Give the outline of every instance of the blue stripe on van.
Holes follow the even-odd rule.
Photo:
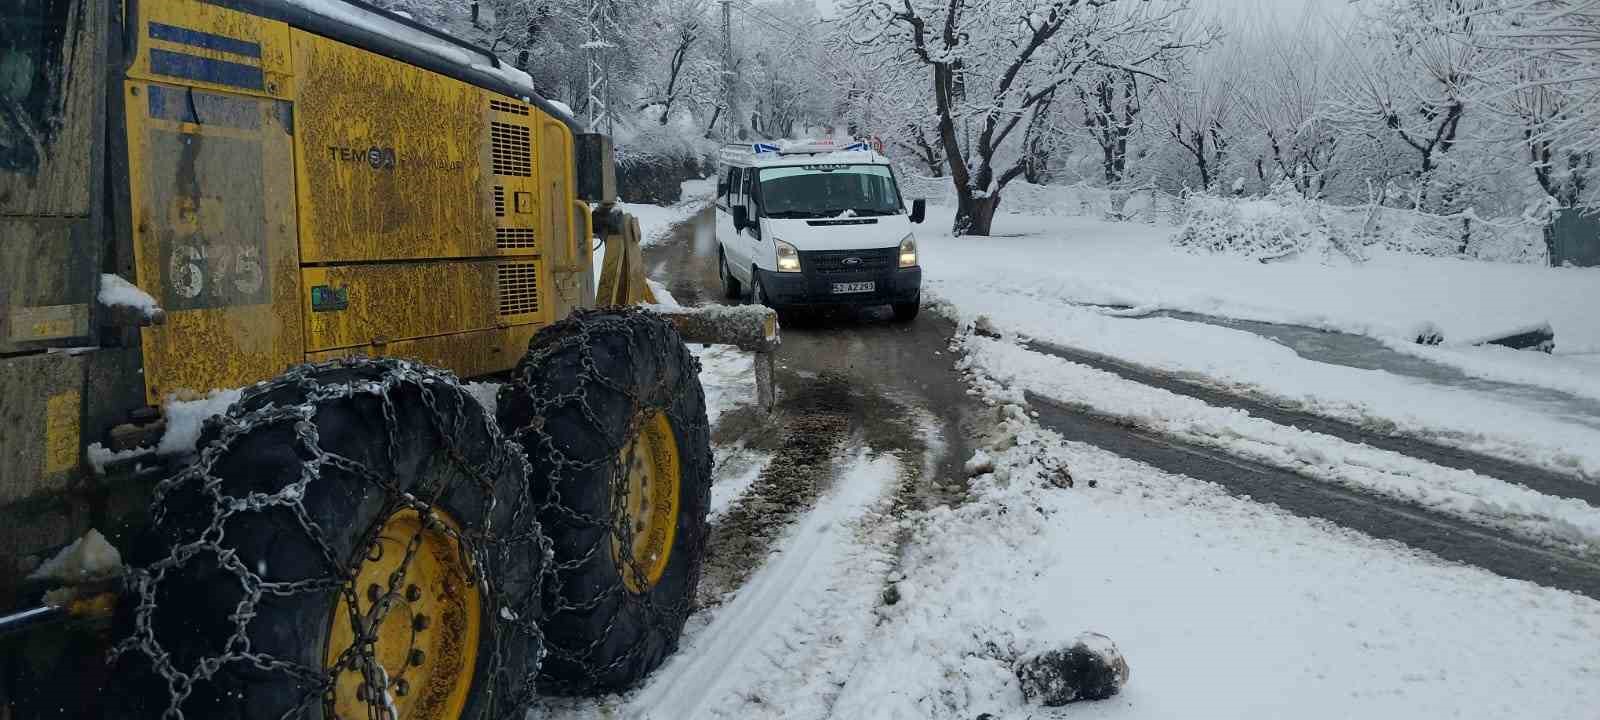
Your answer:
[[[151,72],[159,74],[259,91],[264,89],[264,77],[262,68],[157,49],[151,49],[149,53]]]
[[[261,47],[259,43],[242,40],[177,26],[169,25],[152,21],[148,23],[147,33],[150,38],[178,43],[255,58],[261,58]]]

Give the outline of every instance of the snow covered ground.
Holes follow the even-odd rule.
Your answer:
[[[1163,473],[1091,447],[1069,443],[1024,421],[1015,424],[1017,446],[995,454],[997,470],[972,481],[973,501],[957,509],[942,508],[914,519],[896,576],[899,602],[882,607],[861,658],[828,714],[795,714],[790,717],[883,718],[1113,718],[1588,717],[1600,703],[1600,602],[1437,560],[1402,547],[1225,494],[1214,485]],[[1132,680],[1122,694],[1110,700],[1051,712],[1024,705],[1011,665],[1022,654],[1066,642],[1086,629],[1111,636],[1129,660]],[[1048,480],[1061,462],[1071,469],[1076,487],[1059,489]]]
[[[1600,549],[1600,510],[1580,500],[1545,495],[1516,484],[1464,470],[1443,467],[1392,452],[1256,418],[1240,410],[1213,406],[1203,401],[1120,378],[1116,375],[1025,349],[1008,341],[968,336],[964,365],[972,369],[979,382],[1007,392],[1012,399],[1021,403],[1023,390],[1094,410],[1193,443],[1213,446],[1234,454],[1368,492],[1393,497],[1479,523],[1507,529],[1547,543]]]
[[[1600,601],[1490,574],[1230,495],[1217,486],[1157,470],[1043,431],[1018,407],[983,440],[994,469],[969,480],[970,501],[897,517],[888,511],[893,482],[904,470],[901,459],[860,448],[835,458],[837,481],[788,531],[761,568],[725,602],[692,616],[680,651],[633,693],[597,701],[550,700],[533,715],[558,720],[748,718],[873,720],[1075,718],[1583,717],[1600,703]],[[1025,704],[1013,669],[1016,658],[1069,641],[1083,630],[1104,633],[1116,642],[1133,667],[1129,686],[1109,701],[1050,710]],[[1003,407],[1008,395],[984,381],[978,391]],[[1056,482],[1064,466],[1075,480],[1069,489]],[[738,480],[718,474],[718,489]]]
[[[951,299],[969,299],[1001,289],[1012,295],[1060,304],[1080,303],[1172,309],[1344,331],[1410,344],[1417,327],[1431,323],[1443,330],[1448,346],[1547,321],[1557,333],[1557,362],[1567,355],[1600,353],[1600,327],[1590,310],[1600,302],[1600,268],[1556,268],[1421,257],[1371,249],[1372,259],[1365,264],[1324,264],[1312,258],[1270,263],[1223,255],[1194,254],[1171,246],[1174,227],[1158,224],[1114,223],[1083,217],[1001,215],[996,222],[996,238],[950,238],[950,208],[931,208],[922,239],[930,286]],[[1600,394],[1600,378],[1589,377],[1588,388]],[[1440,352],[1440,360],[1448,362],[1452,355]],[[959,288],[979,285],[964,295]],[[1493,372],[1466,366],[1468,372]],[[1524,382],[1526,375],[1508,378]]]
[[[1587,717],[1600,705],[1600,601],[1507,578],[1228,494],[1216,485],[1163,472],[1042,430],[1021,407],[1007,406],[1029,390],[1127,418],[1180,437],[1547,539],[1578,542],[1600,538],[1600,513],[1581,502],[1555,499],[1495,480],[1276,425],[1027,350],[1013,341],[964,334],[955,341],[979,399],[997,407],[997,421],[977,440],[993,467],[972,478],[933,478],[968,485],[967,502],[923,511],[891,512],[893,490],[908,460],[856,447],[831,458],[836,482],[784,534],[760,569],[722,602],[691,617],[680,652],[631,694],[592,701],[550,700],[534,716],[563,719],[644,718],[944,719],[1103,718]],[[1157,304],[1162,297],[1216,295],[1211,304],[1165,306],[1257,318],[1228,280],[1207,278],[1207,288],[1168,288],[1168,295],[1097,294],[1096,282],[1157,289],[1137,262],[1119,269],[1114,243],[1084,255],[1055,227],[1056,238],[923,239],[930,298],[968,322],[983,314],[1000,331],[1061,342],[1299,400],[1322,410],[1421,429],[1552,466],[1590,468],[1592,431],[1499,399],[1383,373],[1314,363],[1250,332],[1178,320],[1120,318],[1070,303]],[[1111,700],[1053,710],[1026,705],[1014,673],[1015,659],[1070,640],[1085,630],[1104,633],[1116,642],[1133,668],[1128,688]],[[748,358],[728,349],[698,350],[714,414],[748,401]],[[713,522],[755,481],[763,462],[737,446],[718,447]],[[1083,223],[1077,230],[1131,234],[1134,257],[1178,267],[1224,260],[1172,254],[1148,227]],[[1320,324],[1377,333],[1421,319],[1365,317],[1326,296]],[[923,472],[932,475],[942,444],[932,426]],[[1270,320],[1307,319],[1311,300]],[[1592,370],[1590,358],[1540,358]],[[1433,320],[1451,334],[1472,328]]]
[[[1594,418],[1579,422],[1518,398],[1449,387],[1402,375],[1312,361],[1269,339],[1241,330],[1169,318],[1136,318],[1086,305],[1114,305],[1181,310],[1236,318],[1298,324],[1373,336],[1407,352],[1455,367],[1469,375],[1552,388],[1586,398],[1600,397],[1600,376],[1590,355],[1544,354],[1448,344],[1546,320],[1556,329],[1558,354],[1600,347],[1600,327],[1589,309],[1600,305],[1600,269],[1551,268],[1418,257],[1373,250],[1369,263],[1327,265],[1311,260],[1264,263],[1237,257],[1191,254],[1170,245],[1171,226],[1107,222],[1078,217],[1001,215],[993,238],[949,238],[949,210],[935,209],[924,231],[922,259],[929,295],[967,322],[984,315],[995,329],[1118,357],[1149,367],[1203,376],[1214,383],[1280,398],[1317,412],[1362,423],[1391,424],[1401,431],[1563,471],[1600,477],[1600,431]],[[1444,330],[1448,345],[1429,349],[1410,343],[1414,330],[1428,322]]]

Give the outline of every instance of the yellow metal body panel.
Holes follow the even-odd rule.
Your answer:
[[[300,142],[295,156],[302,181],[299,189],[301,258],[308,264],[491,256],[496,254],[491,192],[485,177],[490,162],[488,93],[476,87],[296,29],[292,35],[299,89],[296,106]]]
[[[307,350],[313,352],[490,329],[506,324],[501,318],[523,320],[545,316],[542,312],[503,316],[498,287],[501,263],[492,259],[468,261],[356,265],[304,268],[302,281],[307,288],[335,288],[348,303],[341,311],[318,310],[309,296],[304,308],[309,326]],[[530,261],[532,273],[539,272],[538,261]],[[537,297],[532,297],[532,307],[537,307]]]
[[[79,465],[81,394],[78,390],[69,390],[49,397],[46,404],[46,450],[44,456],[44,473],[48,475],[75,469]]]
[[[500,372],[513,367],[523,357],[531,340],[543,325],[526,324],[491,330],[456,334],[389,343],[382,346],[366,346],[310,353],[305,357],[309,363],[356,356],[408,358],[438,367],[447,368],[462,377],[476,377]]]
[[[147,400],[155,405],[171,394],[241,386],[272,376],[302,359],[303,343],[295,222],[292,117],[288,103],[254,96],[211,92],[170,85],[131,81],[125,82],[134,245],[138,285],[151,294],[168,313],[165,325],[142,329]]]
[[[153,0],[139,3],[138,51],[127,74],[128,78],[176,83],[245,94],[290,98],[293,92],[290,47],[290,29],[287,24],[196,0]]]
[[[587,207],[576,198],[572,131],[532,105],[277,22],[195,0],[147,0],[139,5],[138,52],[124,82],[137,282],[167,310],[167,324],[142,330],[147,401],[260,381],[297,362],[351,354],[410,356],[470,376],[512,369],[537,329],[593,301]]]

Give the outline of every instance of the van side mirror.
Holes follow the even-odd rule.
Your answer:
[[[731,208],[732,219],[735,231],[742,231],[749,222],[747,207],[740,205],[736,205]]]
[[[913,200],[910,216],[910,221],[915,224],[921,224],[926,219],[926,200],[920,198]]]

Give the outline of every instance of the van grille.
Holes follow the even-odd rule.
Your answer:
[[[490,106],[492,110],[514,114],[525,116],[529,115],[529,111],[526,107],[499,100],[491,99]]]
[[[494,186],[493,192],[494,213],[496,217],[504,217],[506,214],[506,200],[504,187],[500,186]]]
[[[837,251],[801,252],[802,268],[810,272],[828,274],[852,273],[883,270],[893,268],[897,262],[898,248]],[[846,262],[853,257],[856,262]]]
[[[499,315],[517,315],[539,312],[539,293],[537,285],[537,265],[531,262],[504,263],[497,266],[497,281],[499,297]]]
[[[501,176],[531,177],[532,156],[531,151],[530,132],[527,127],[497,122],[491,122],[491,144],[493,173]]]
[[[535,247],[535,237],[533,229],[523,228],[496,228],[496,248],[501,249],[522,249]]]

